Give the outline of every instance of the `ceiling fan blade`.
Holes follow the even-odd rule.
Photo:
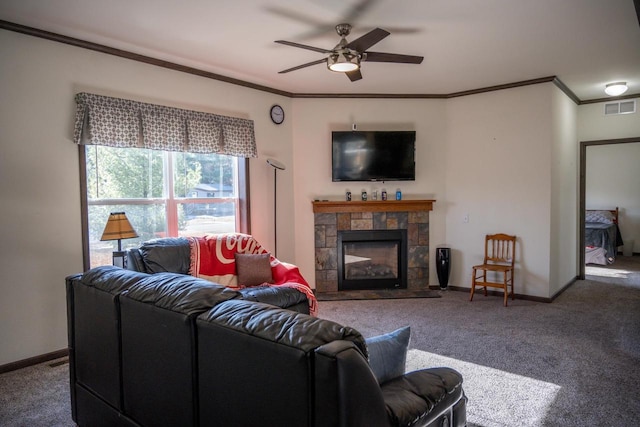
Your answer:
[[[295,11],[275,6],[265,7],[267,11],[286,18],[303,23],[312,29],[296,36],[295,39],[306,40],[328,34],[335,34],[334,25],[322,22],[316,18],[301,14]]]
[[[423,62],[424,57],[420,56],[407,55],[390,53],[378,52],[372,52],[366,51],[363,60],[370,62],[381,62],[404,63],[419,64]]]
[[[331,24],[321,21],[315,17],[298,12],[294,10],[276,6],[268,6],[264,9],[273,14],[302,23],[310,27],[310,30],[294,37],[300,40],[306,40],[320,36],[331,34],[335,35],[335,24]],[[339,19],[334,22],[346,22],[354,24],[372,7],[380,0],[360,0],[355,4]]]
[[[326,63],[327,62],[327,58],[323,58],[323,59],[318,60],[307,63],[284,70],[280,71],[279,70],[279,74],[287,73],[293,71],[311,66],[319,64],[324,62]]]
[[[309,26],[318,27],[324,26],[327,27],[333,31],[333,26],[322,22],[314,17],[309,16],[298,12],[294,10],[287,9],[283,7],[273,6],[268,6],[264,9],[269,12],[304,24]]]
[[[358,52],[363,52],[386,37],[390,35],[389,32],[379,28],[376,28],[357,39],[347,44],[345,47],[351,49],[355,50]]]
[[[347,72],[345,73],[352,82],[362,79],[362,75],[360,69],[356,69],[356,70],[349,72]]]
[[[276,40],[275,43],[277,43],[286,45],[299,48],[310,50],[321,53],[330,53],[333,51],[327,49],[319,48],[298,43],[286,41],[284,40]]]
[[[347,22],[352,24],[356,23],[363,14],[364,14],[380,0],[361,0],[348,10],[346,14],[342,17],[341,22]]]
[[[415,34],[420,33],[424,30],[418,27],[393,27],[385,26],[386,30],[391,33],[395,35],[396,34]]]
[[[417,34],[423,31],[421,28],[415,27],[393,27],[385,26],[385,31],[395,35],[398,34]],[[366,27],[360,26],[357,28],[361,31],[370,31],[378,27],[373,26],[368,26]]]

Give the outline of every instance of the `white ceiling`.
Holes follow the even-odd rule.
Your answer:
[[[630,94],[640,94],[640,27],[633,0],[234,0],[1,0],[0,19],[188,66],[271,88],[293,93],[380,94],[424,94],[442,95],[556,75],[582,101],[604,98],[604,84],[620,80],[628,82]],[[278,71],[322,58],[322,53],[276,44],[274,40],[282,39],[327,49],[333,48],[339,40],[333,26],[346,20],[354,26],[349,42],[377,26],[392,33],[370,50],[425,56],[421,65],[364,62],[362,68],[363,80],[352,82],[342,74],[329,72],[324,63],[282,75]],[[351,11],[360,4],[365,6],[361,13]]]

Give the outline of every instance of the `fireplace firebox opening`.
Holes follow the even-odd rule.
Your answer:
[[[338,263],[338,291],[355,290],[400,289],[407,289],[407,229],[393,229],[391,230],[361,230],[339,231],[337,237]]]

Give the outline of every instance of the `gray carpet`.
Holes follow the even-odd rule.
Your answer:
[[[464,387],[468,396],[468,420],[470,426],[640,426],[640,401],[638,387],[640,380],[640,256],[618,260],[615,265],[606,268],[592,267],[587,268],[588,280],[578,281],[551,304],[517,300],[503,308],[501,297],[476,295],[473,302],[468,302],[468,293],[445,291],[440,299],[335,302],[321,302],[319,309],[322,316],[354,327],[366,336],[373,336],[406,325],[413,329],[407,365],[408,370],[433,366],[449,366],[459,370],[464,376]]]
[[[351,301],[321,301],[318,308],[321,316],[356,328],[366,336],[377,335],[405,325],[412,326],[412,339],[407,364],[409,370],[435,366],[451,366],[464,375],[464,387],[469,398],[468,415],[469,426],[491,427],[534,426],[640,426],[640,403],[638,388],[640,381],[640,257],[620,257],[614,265],[606,268],[592,267],[587,268],[588,280],[578,281],[551,304],[517,300],[503,308],[501,297],[477,295],[471,303],[466,292],[442,291],[441,298]],[[68,365],[49,367],[51,362],[0,375],[0,426],[74,426],[69,413]]]
[[[0,375],[0,426],[6,427],[57,426],[76,426],[71,417],[70,406],[68,358],[57,360],[10,372]]]

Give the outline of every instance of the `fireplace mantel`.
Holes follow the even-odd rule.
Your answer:
[[[407,229],[407,289],[384,289],[391,295],[410,295],[428,290],[429,268],[429,212],[433,210],[434,200],[405,199],[401,200],[341,201],[335,200],[313,201],[316,278],[316,295],[320,298],[332,298],[353,297],[354,292],[369,295],[372,290],[344,291],[338,289],[338,262],[342,262],[338,257],[338,236],[341,232],[351,230],[384,230]]]
[[[313,213],[337,213],[360,212],[403,212],[432,211],[435,200],[393,200],[381,201],[383,200],[371,201],[313,201]]]

